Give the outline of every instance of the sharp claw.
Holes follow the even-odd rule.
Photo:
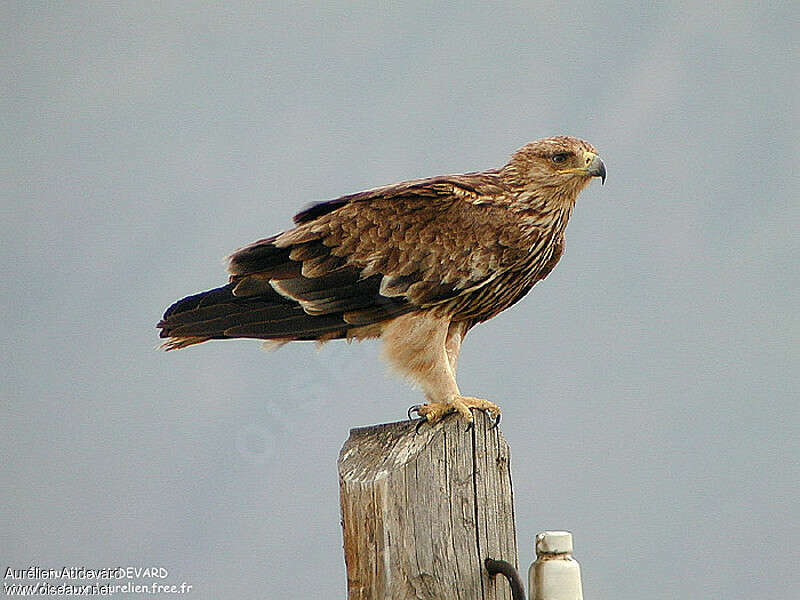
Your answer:
[[[465,433],[470,431],[470,430],[474,429],[474,421],[469,421],[466,427],[465,432]]]
[[[407,410],[408,419],[412,421],[412,413],[415,412],[419,415],[419,409],[423,406],[419,404],[415,405],[413,405]]]
[[[415,434],[418,434],[420,429],[424,423],[425,424],[428,421],[426,417],[420,417],[417,422],[416,426],[415,427]]]
[[[501,418],[501,413],[498,413],[493,423],[490,427],[489,429],[495,429],[499,425]]]

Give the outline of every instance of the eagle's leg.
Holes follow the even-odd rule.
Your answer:
[[[448,318],[436,317],[428,313],[420,312],[398,317],[386,326],[382,333],[385,355],[393,366],[420,384],[429,403],[412,407],[409,412],[415,412],[432,425],[451,413],[458,413],[471,426],[473,422],[472,408],[481,410],[491,415],[495,425],[499,422],[500,410],[496,404],[477,398],[462,396],[456,383],[455,372],[460,346],[469,325],[462,322],[451,323]]]

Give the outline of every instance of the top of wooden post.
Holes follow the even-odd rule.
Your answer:
[[[416,422],[406,421],[353,429],[340,454],[339,467],[344,546],[348,575],[349,600],[403,598],[492,599],[511,598],[506,581],[490,579],[483,565],[486,557],[503,559],[517,565],[517,558],[508,446],[498,430],[489,428],[489,421],[481,414],[475,414],[475,428],[466,432],[464,421],[452,416],[433,426],[425,424],[416,432]]]
[[[436,426],[424,425],[416,432],[416,421],[405,420],[397,422],[352,428],[348,439],[342,448],[339,458],[339,467],[340,477],[345,478],[349,481],[371,481],[395,469],[400,468],[427,446],[436,434]]]

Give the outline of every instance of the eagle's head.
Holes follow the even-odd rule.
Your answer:
[[[596,149],[586,141],[571,136],[556,136],[535,141],[527,144],[515,152],[508,164],[500,171],[510,179],[514,184],[526,189],[540,192],[573,202],[579,192],[585,188],[593,177],[600,177],[603,183],[606,176],[605,165],[598,155]]]

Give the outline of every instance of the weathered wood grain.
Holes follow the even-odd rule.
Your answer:
[[[433,427],[424,424],[417,435],[414,422],[403,422],[353,429],[339,456],[340,496],[349,600],[412,599],[485,600],[512,599],[509,587],[502,578],[490,579],[484,567],[484,558],[504,559],[516,566],[518,561],[514,520],[509,448],[498,429],[489,430],[487,418],[476,413],[474,430],[465,433],[463,421],[451,417]]]

